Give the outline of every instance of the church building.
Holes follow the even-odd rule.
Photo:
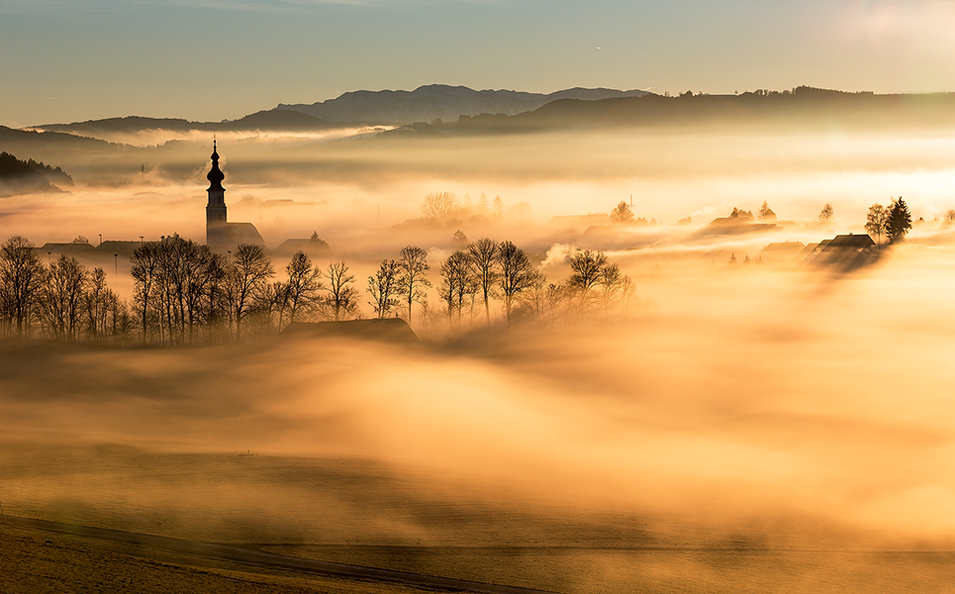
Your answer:
[[[207,217],[207,244],[213,252],[223,253],[233,251],[241,244],[254,244],[265,245],[262,238],[252,223],[228,223],[227,210],[224,198],[225,189],[222,185],[225,176],[219,167],[219,157],[214,139],[214,149],[211,156],[212,167],[207,176],[211,186],[207,189],[208,201],[206,209]]]

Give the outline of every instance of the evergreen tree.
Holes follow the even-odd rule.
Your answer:
[[[890,243],[895,243],[902,240],[912,227],[911,214],[905,201],[901,197],[894,199],[888,215],[887,233]]]
[[[610,218],[613,223],[621,224],[633,222],[634,216],[629,206],[625,201],[621,201],[610,213]]]

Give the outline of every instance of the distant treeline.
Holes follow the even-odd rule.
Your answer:
[[[54,168],[32,159],[25,161],[19,159],[15,156],[6,152],[0,152],[0,193],[7,187],[7,192],[56,191],[57,189],[53,184],[72,186],[73,182],[71,177],[58,167]]]
[[[689,91],[674,95],[649,94],[644,96],[587,101],[564,99],[552,102],[534,111],[512,116],[500,114],[484,114],[472,117],[463,116],[454,123],[417,124],[400,128],[386,134],[400,134],[404,131],[438,135],[450,133],[504,133],[587,127],[746,126],[775,129],[804,129],[842,127],[847,129],[955,126],[955,93],[881,95],[870,92],[853,93],[801,86],[785,91],[759,90],[730,95],[711,95]]]
[[[107,286],[103,268],[89,269],[73,256],[63,255],[45,264],[32,242],[16,235],[0,246],[0,335],[104,344],[173,346],[248,341],[279,333],[292,322],[342,321],[361,317],[356,279],[344,260],[316,268],[304,252],[296,252],[278,276],[262,245],[241,245],[227,257],[176,235],[140,245],[131,257],[132,297],[126,302]],[[405,246],[395,259],[384,259],[365,284],[369,303],[377,317],[402,317],[411,324],[414,310],[415,328],[432,334],[456,333],[473,326],[492,328],[491,302],[500,301],[504,313],[502,324],[574,322],[621,319],[652,304],[638,294],[632,281],[602,253],[579,250],[570,257],[571,277],[560,283],[551,283],[513,242],[484,239],[467,243],[439,264],[437,287],[429,277],[428,252],[416,246]],[[438,305],[429,303],[429,287],[437,289]]]

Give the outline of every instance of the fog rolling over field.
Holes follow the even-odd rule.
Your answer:
[[[640,323],[515,330],[493,340],[476,335],[465,344],[401,349],[362,343],[293,342],[151,351],[6,343],[0,393],[5,429],[1,456],[4,512],[208,541],[312,545],[293,552],[401,564],[377,550],[314,545],[485,547],[697,547],[736,550],[919,550],[951,547],[951,479],[950,322],[945,296],[954,287],[937,273],[950,268],[951,248],[911,241],[875,269],[836,282],[817,276],[743,269],[658,279],[659,314]],[[566,555],[554,570],[529,550],[488,570],[479,554],[453,562],[464,576],[574,592],[605,591],[651,578],[646,561],[618,553]],[[675,559],[701,573],[679,579],[685,585],[715,579],[705,560]],[[778,560],[762,561],[742,573],[757,586]],[[833,571],[831,555],[807,560],[813,571]],[[449,571],[440,559],[415,561],[414,568]],[[945,568],[930,566],[921,579],[944,579]],[[853,557],[845,563],[874,563],[870,558]]]
[[[606,129],[443,137],[397,133],[367,139],[332,141],[266,135],[219,140],[230,220],[254,222],[269,247],[316,232],[331,245],[328,261],[347,259],[362,289],[377,264],[411,243],[426,249],[435,285],[455,233],[514,241],[553,284],[570,276],[568,260],[577,247],[603,251],[637,286],[635,307],[589,317],[566,314],[506,327],[500,301],[492,301],[492,331],[487,332],[480,306],[462,326],[449,323],[432,288],[430,316],[415,312],[413,327],[426,341],[410,348],[355,340],[305,340],[274,336],[251,343],[177,348],[118,348],[30,341],[0,343],[0,499],[5,513],[204,541],[250,544],[283,553],[565,592],[866,592],[906,585],[917,591],[941,591],[951,583],[955,529],[951,395],[955,228],[941,220],[954,205],[951,140],[943,131],[879,130],[811,132]],[[77,183],[70,193],[15,196],[1,202],[3,237],[21,233],[37,243],[87,238],[154,240],[175,233],[202,243],[210,142],[189,137],[156,146],[144,142],[117,152],[21,154],[62,167]],[[907,238],[860,268],[802,266],[759,257],[770,242],[815,243],[842,233],[862,233],[869,205],[903,195],[918,222]],[[476,209],[482,193],[503,203],[499,216],[420,220],[424,196],[447,190]],[[551,217],[606,212],[632,195],[634,214],[654,224],[587,233],[587,225]],[[735,232],[709,224],[737,208],[756,211],[765,200],[776,211],[780,229]],[[111,288],[131,298],[128,262],[106,271]],[[816,221],[826,202],[834,206],[834,219]],[[360,311],[373,315],[364,291]],[[273,260],[280,277],[288,259]]]

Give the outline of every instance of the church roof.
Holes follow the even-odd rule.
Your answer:
[[[255,244],[264,245],[264,241],[260,234],[252,223],[244,222],[238,222],[236,223],[227,223],[225,226],[225,231],[228,243],[233,245],[250,244]]]

